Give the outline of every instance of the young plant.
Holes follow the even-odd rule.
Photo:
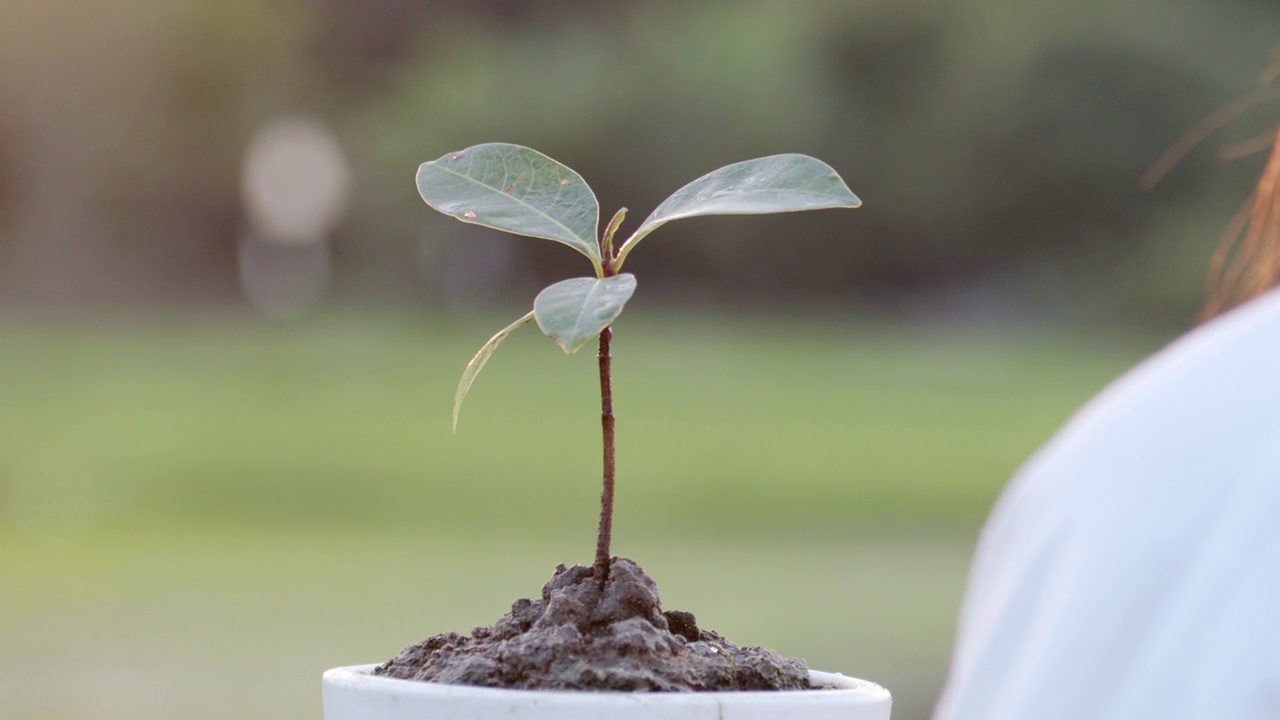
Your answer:
[[[579,174],[536,150],[516,145],[491,142],[450,153],[420,166],[416,178],[418,190],[429,206],[465,222],[562,243],[585,255],[591,262],[596,276],[569,279],[551,285],[536,295],[532,310],[491,337],[466,365],[453,403],[453,427],[456,432],[459,411],[472,383],[501,342],[515,330],[532,322],[569,355],[597,337],[602,406],[603,484],[594,571],[595,579],[603,586],[609,571],[615,473],[614,415],[612,406],[610,328],[637,287],[634,275],[619,272],[632,249],[647,235],[669,221],[692,216],[777,213],[825,208],[857,208],[861,203],[829,165],[799,153],[776,155],[728,165],[689,183],[661,203],[617,249],[613,242],[627,211],[621,207],[598,236],[599,208],[595,195]]]

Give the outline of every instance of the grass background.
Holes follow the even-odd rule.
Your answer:
[[[0,329],[0,706],[13,718],[318,718],[318,674],[328,666],[381,660],[426,635],[490,623],[517,597],[535,595],[557,562],[590,562],[598,500],[598,387],[590,352],[567,358],[533,331],[518,332],[497,354],[472,390],[456,436],[448,432],[451,396],[464,361],[505,319],[336,314],[283,326],[230,314],[132,316],[87,322],[9,317]],[[614,551],[639,560],[659,583],[667,607],[684,609],[739,643],[766,645],[822,668],[877,680],[895,693],[895,719],[926,718],[943,680],[967,564],[982,518],[1009,475],[1077,406],[1164,338],[1068,329],[941,325],[779,315],[754,321],[705,316],[675,318],[627,314],[616,327],[614,359],[619,446],[619,482]]]

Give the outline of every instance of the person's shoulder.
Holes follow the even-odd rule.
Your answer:
[[[1134,506],[1144,504],[1208,511],[1215,497],[1228,491],[1227,485],[1246,483],[1258,474],[1246,467],[1259,462],[1280,440],[1280,292],[1273,291],[1191,332],[1136,366],[1087,403],[1021,468],[1000,499],[990,525],[1006,530],[1066,522],[1073,525],[1084,520],[1121,523]],[[1162,520],[1174,524],[1188,520],[1181,512],[1169,512]]]
[[[984,528],[970,578],[951,677],[937,716],[941,720],[988,718],[1276,717],[1274,686],[1280,625],[1272,621],[1280,584],[1280,525],[1275,522],[1280,496],[1280,296],[1276,291],[1192,332],[1136,367],[1087,405],[1022,468],[1002,496]],[[1263,687],[1272,693],[1265,709],[1258,705]]]
[[[1182,390],[1195,390],[1203,386],[1228,386],[1243,379],[1253,379],[1253,374],[1263,372],[1269,379],[1274,373],[1276,353],[1280,350],[1280,290],[1273,290],[1189,332],[1136,368],[1122,380],[1121,388],[1128,384],[1138,385],[1143,380],[1184,383],[1195,380],[1197,385]],[[1279,383],[1266,383],[1252,389],[1261,392],[1274,391],[1280,388]],[[1250,373],[1250,378],[1241,378],[1240,372]]]
[[[1080,409],[1041,453],[1049,457],[1065,451],[1089,457],[1094,462],[1109,462],[1110,456],[1099,451],[1141,452],[1154,446],[1173,450],[1172,443],[1189,443],[1194,447],[1206,442],[1250,435],[1252,430],[1266,431],[1280,416],[1280,291],[1273,291],[1190,332],[1121,376],[1090,402]]]

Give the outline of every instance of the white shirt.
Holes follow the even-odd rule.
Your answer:
[[[983,531],[969,580],[951,673],[934,720],[1274,720],[1280,718],[1280,291],[1273,291],[1185,336],[1123,377],[1082,409],[1016,476],[1004,492]]]

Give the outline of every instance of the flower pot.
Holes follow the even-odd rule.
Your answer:
[[[323,720],[540,720],[792,720],[889,720],[891,703],[889,691],[873,683],[836,674],[810,671],[815,690],[796,691],[693,692],[607,692],[512,690],[400,680],[371,675],[375,665],[338,667],[323,673]]]

